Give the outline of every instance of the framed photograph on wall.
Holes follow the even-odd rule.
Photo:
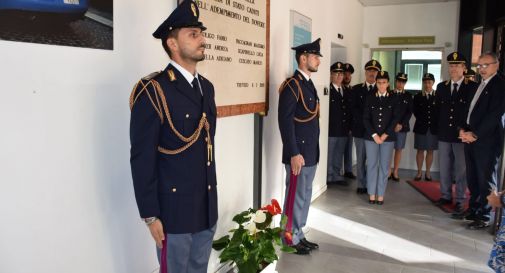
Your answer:
[[[0,0],[0,40],[45,44],[91,48],[113,50],[113,0],[67,0],[51,1],[29,0]]]

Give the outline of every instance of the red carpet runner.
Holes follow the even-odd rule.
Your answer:
[[[428,199],[433,202],[437,201],[441,196],[440,189],[440,185],[439,181],[430,181],[432,182],[424,181],[408,181],[406,182]],[[454,212],[455,204],[453,200],[453,204],[449,204],[438,207],[445,212],[450,213]],[[455,195],[455,186],[453,183],[453,198]],[[465,201],[465,209],[468,208],[468,201]],[[466,195],[468,199],[469,193],[467,189]]]

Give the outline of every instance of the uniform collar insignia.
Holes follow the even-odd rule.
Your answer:
[[[171,70],[168,70],[168,74],[170,81],[175,81],[176,79],[176,77],[173,71],[174,70],[169,69]]]

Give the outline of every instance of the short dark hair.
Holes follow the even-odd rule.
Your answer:
[[[177,28],[169,32],[166,36],[161,39],[162,45],[162,46],[169,57],[172,57],[172,55],[169,47],[167,43],[167,40],[170,38],[177,38],[178,35],[180,30],[181,29]]]
[[[486,57],[490,57],[492,58],[494,62],[499,62],[499,60],[497,54],[494,52],[489,51],[484,53],[478,58],[482,58],[488,56]]]
[[[296,52],[295,57],[298,65],[299,63],[300,65],[300,60],[301,56],[306,55],[307,55],[307,53],[301,52]]]

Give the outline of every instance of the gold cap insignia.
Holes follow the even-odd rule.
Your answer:
[[[346,68],[348,69],[349,68],[349,64],[346,64]]]
[[[453,60],[457,60],[458,56],[458,55],[455,51],[453,54]]]
[[[196,8],[193,2],[191,5],[191,10],[193,11],[194,17],[198,17],[197,16]]]
[[[339,63],[337,65],[339,69],[341,67],[341,63]]]
[[[168,70],[168,74],[170,81],[175,81],[176,79],[175,75],[173,71],[174,70]]]
[[[384,71],[381,71],[381,76],[384,76]]]
[[[372,62],[373,67],[374,66],[376,66],[376,61],[374,59]]]

